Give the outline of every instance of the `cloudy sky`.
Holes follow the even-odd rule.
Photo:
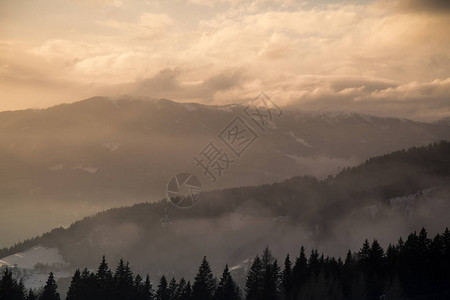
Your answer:
[[[281,105],[290,105],[307,110],[354,111],[380,115],[390,115],[428,121],[450,116],[450,0],[313,1],[269,0],[1,0],[0,5],[0,110],[46,107],[63,102],[71,102],[97,95],[113,96],[130,95],[217,104],[224,104],[245,101],[262,89]]]

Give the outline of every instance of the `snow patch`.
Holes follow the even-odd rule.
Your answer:
[[[198,110],[198,106],[194,104],[188,103],[184,103],[183,106],[186,110],[190,111],[194,111]]]
[[[96,174],[99,168],[98,167],[94,167],[89,165],[86,166],[82,164],[79,165],[73,168],[75,169],[79,169],[85,172],[92,174]]]
[[[301,138],[296,135],[291,131],[290,132],[289,130],[288,135],[291,137],[298,143],[302,145],[307,147],[312,148],[312,146],[305,140]]]
[[[58,263],[65,264],[65,262],[60,254],[58,248],[49,248],[41,246],[37,246],[22,252],[18,253],[5,257],[0,260],[0,266],[15,266],[23,268],[33,268],[37,263],[48,264],[50,265]]]
[[[415,205],[417,201],[421,197],[426,197],[430,195],[430,193],[436,190],[436,186],[431,188],[427,189],[417,192],[417,193],[404,196],[396,197],[388,199],[388,200],[390,204],[393,208],[399,208],[405,211],[408,215],[412,213],[413,213]]]
[[[69,265],[62,257],[57,248],[40,246],[36,246],[24,251],[0,259],[0,269],[7,267],[11,268],[14,278],[18,280],[22,279],[24,284],[27,289],[32,288],[37,289],[45,285],[48,278],[48,272],[53,271],[56,280],[62,278],[68,278],[72,275],[69,271]]]

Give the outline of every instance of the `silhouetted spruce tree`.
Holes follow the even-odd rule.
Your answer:
[[[368,293],[373,297],[380,297],[383,293],[383,288],[385,285],[385,260],[384,251],[375,238],[371,245],[368,256],[367,261],[367,268],[364,272],[367,274],[368,282]]]
[[[72,277],[70,286],[67,293],[66,300],[77,300],[81,299],[82,290],[81,289],[81,274],[79,269],[77,269]]]
[[[186,284],[186,282],[184,278],[182,277],[179,282],[177,286],[177,294],[179,298],[180,300],[182,295],[184,288],[185,290]]]
[[[370,251],[370,245],[367,239],[366,238],[363,244],[363,245],[358,254],[358,261],[364,265],[366,265],[369,257]]]
[[[152,285],[150,281],[150,278],[148,274],[147,273],[146,279],[143,285],[143,300],[153,300],[154,298],[154,291]]]
[[[318,274],[320,270],[320,266],[319,255],[317,250],[313,249],[308,260],[308,275],[311,276],[318,275]]]
[[[168,288],[169,292],[170,298],[172,300],[177,300],[179,296],[178,293],[178,285],[176,280],[175,277],[172,277],[171,282],[170,280]]]
[[[393,277],[398,268],[398,263],[399,253],[398,249],[395,245],[389,244],[387,248],[385,256],[386,276],[391,277]]]
[[[97,298],[97,284],[96,279],[94,274],[90,272],[86,267],[81,273],[80,284],[80,295],[79,300],[96,300]]]
[[[183,289],[181,293],[180,300],[191,300],[192,298],[192,289],[190,281],[188,281]]]
[[[42,293],[39,298],[39,300],[60,300],[60,296],[58,292],[57,291],[57,287],[56,282],[54,278],[54,276],[52,272],[50,272],[48,279]]]
[[[30,288],[25,299],[28,300],[36,300],[38,299],[38,295]]]
[[[354,277],[356,265],[356,263],[351,251],[352,250],[348,250],[344,263],[343,267],[342,276],[342,283],[343,295],[345,299],[351,299],[352,288]]]
[[[122,300],[130,299],[133,291],[134,281],[133,274],[127,261],[126,265],[121,258],[116,270],[114,277],[114,298]]]
[[[264,276],[264,272],[261,260],[257,254],[247,274],[245,291],[246,293],[246,300],[258,300],[262,299],[264,290],[263,289]]]
[[[450,267],[450,232],[448,228],[447,227],[442,235],[443,251],[442,249],[443,255],[443,259],[442,268],[447,271],[445,277],[444,275],[443,281],[447,283],[450,282],[450,271],[449,273]]]
[[[261,260],[263,271],[263,288],[262,286],[263,292],[263,300],[272,300],[277,299],[279,293],[280,273],[280,269],[278,265],[277,261],[272,255],[270,250],[267,246],[263,253]]]
[[[157,291],[156,292],[156,299],[159,300],[171,300],[170,298],[170,294],[168,289],[168,285],[166,277],[163,275],[160,280]]]
[[[209,264],[205,256],[203,259],[193,283],[192,291],[192,295],[193,299],[200,300],[213,300],[216,287],[216,281],[212,272]]]
[[[292,272],[292,283],[293,287],[292,292],[291,299],[296,299],[302,287],[306,282],[307,276],[307,259],[305,254],[305,250],[303,246],[301,246],[300,253],[298,257],[296,259]]]
[[[138,274],[137,274],[134,281],[133,292],[133,300],[141,300],[143,297],[143,284],[142,277]]]
[[[228,265],[226,265],[221,278],[219,282],[218,286],[216,290],[215,297],[216,300],[239,300],[240,298],[240,292],[238,287],[234,281],[229,271]]]
[[[442,235],[437,234],[431,242],[429,254],[430,258],[430,270],[432,270],[432,275],[430,279],[435,282],[435,288],[438,290],[445,290],[446,283],[445,280],[446,274],[445,263],[444,265],[445,259],[444,255],[445,251],[445,247],[443,241]]]
[[[113,275],[107,263],[104,255],[95,275],[96,279],[97,287],[97,291],[96,295],[97,299],[108,300],[112,298],[113,286]]]
[[[282,273],[282,278],[281,278],[283,290],[282,288],[282,298],[288,300],[286,299],[290,299],[292,291],[292,281],[293,277],[292,270],[292,263],[290,259],[289,254],[287,254],[287,255],[284,262],[284,269]]]
[[[24,299],[26,298],[26,294],[25,287],[23,281],[23,279],[21,278],[18,284],[18,295],[20,299]]]
[[[0,280],[0,299],[3,300],[9,299],[14,300],[23,300],[26,298],[26,294],[25,287],[21,278],[19,282],[13,278],[13,274],[11,268],[6,268],[3,271],[2,276]]]
[[[9,268],[5,268],[5,269],[2,274],[2,277],[0,281],[0,300],[22,300],[22,293],[20,290],[19,284],[17,282],[13,277],[12,270]]]

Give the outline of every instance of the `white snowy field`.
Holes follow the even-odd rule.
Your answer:
[[[55,279],[71,277],[71,274],[68,269],[68,263],[64,261],[57,248],[51,248],[40,246],[35,246],[23,252],[20,252],[0,259],[0,269],[7,267],[11,268],[16,279],[22,279],[26,288],[32,288],[34,289],[42,287],[45,283],[51,270],[54,273]]]

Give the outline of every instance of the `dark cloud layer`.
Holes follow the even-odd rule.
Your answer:
[[[446,0],[403,0],[399,2],[399,8],[404,10],[408,10],[420,12],[424,12],[445,13],[450,13],[450,1]]]

